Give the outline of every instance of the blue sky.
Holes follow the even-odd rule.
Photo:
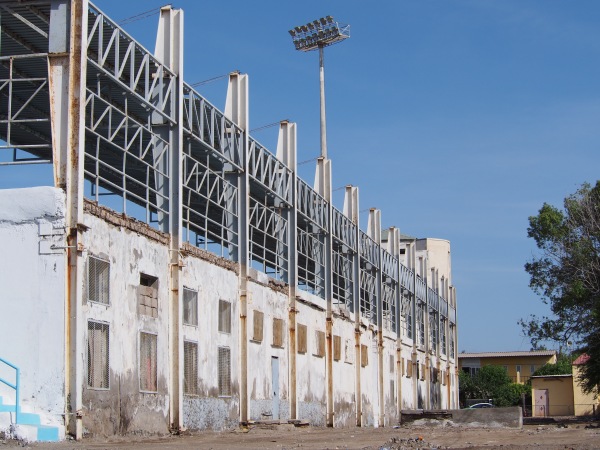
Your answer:
[[[530,289],[523,266],[536,249],[527,237],[528,218],[546,202],[561,206],[563,197],[575,191],[582,182],[596,182],[600,158],[600,1],[517,0],[329,1],[241,1],[215,2],[179,0],[172,5],[185,10],[185,81],[195,83],[239,70],[250,76],[250,124],[251,130],[286,118],[298,124],[298,162],[309,160],[319,155],[318,54],[295,52],[287,29],[327,15],[351,25],[351,39],[325,50],[328,148],[333,167],[333,189],[349,184],[359,186],[364,229],[368,207],[381,208],[383,227],[396,226],[407,235],[449,239],[452,245],[453,281],[458,294],[459,351],[529,350],[529,341],[524,338],[516,321],[533,313],[546,314],[546,307]],[[162,2],[151,0],[96,0],[96,5],[116,21],[161,6]],[[125,25],[126,31],[152,51],[158,15]],[[223,79],[197,88],[217,107],[224,108],[227,82]],[[277,127],[252,132],[254,137],[274,152],[276,147]],[[314,176],[314,161],[299,166],[300,176],[311,184]],[[342,208],[342,189],[333,196],[337,207]]]

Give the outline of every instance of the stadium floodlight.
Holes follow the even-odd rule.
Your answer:
[[[324,75],[324,47],[329,46],[342,41],[350,37],[350,25],[345,24],[341,24],[335,21],[332,16],[327,16],[304,25],[295,27],[288,32],[291,36],[296,50],[306,52],[319,49],[320,81],[320,104],[321,132],[321,156],[327,159],[326,129],[325,106]]]

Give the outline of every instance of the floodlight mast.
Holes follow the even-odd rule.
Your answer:
[[[338,23],[334,20],[332,16],[328,16],[301,26],[297,26],[289,31],[296,49],[305,52],[319,49],[320,103],[320,123],[321,145],[321,157],[327,158],[326,120],[325,107],[324,63],[324,47],[340,42],[350,37],[350,26]]]

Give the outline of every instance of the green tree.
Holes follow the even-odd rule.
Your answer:
[[[489,365],[482,367],[472,378],[469,374],[462,372],[459,375],[459,396],[461,403],[466,406],[467,399],[481,399],[485,400],[492,399],[495,405],[501,407],[519,405],[522,393],[529,395],[531,389],[527,386],[514,383],[508,375],[504,367]]]
[[[572,374],[572,357],[570,356],[562,354],[558,356],[556,363],[547,363],[537,369],[532,375],[536,376],[541,375],[568,375]]]
[[[587,353],[591,359],[582,369],[582,385],[587,392],[597,391],[600,380],[600,181],[594,187],[586,183],[573,194],[565,198],[563,210],[545,203],[536,215],[529,218],[528,236],[534,239],[540,253],[524,265],[530,276],[530,286],[550,307],[553,317],[532,316],[519,322],[535,349],[544,341],[553,341],[563,344],[569,341],[574,343],[578,351]]]

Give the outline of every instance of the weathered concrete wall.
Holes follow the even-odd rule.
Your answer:
[[[111,216],[104,220],[87,212],[84,217],[85,225],[90,227],[84,235],[85,259],[89,262],[90,255],[101,258],[110,262],[110,304],[93,303],[84,298],[82,308],[87,340],[87,321],[91,320],[108,324],[110,344],[109,360],[110,370],[110,383],[108,389],[89,388],[85,377],[83,396],[83,417],[84,433],[96,435],[107,435],[131,432],[163,433],[168,431],[169,334],[168,330],[169,282],[168,274],[169,250],[164,238],[154,230],[144,233],[149,227],[130,219],[125,219],[121,226],[109,222],[119,216]],[[145,332],[157,335],[157,388],[155,392],[143,392],[140,388],[140,332]],[[157,278],[157,311],[155,315],[140,312],[138,297],[140,290],[140,278],[142,274]],[[87,362],[87,347],[82,345],[85,354],[77,355]],[[86,292],[87,273],[82,281]]]
[[[356,425],[356,415],[355,388],[356,378],[355,343],[354,332],[355,328],[354,319],[354,315],[348,312],[344,309],[340,312],[339,308],[337,308],[338,313],[334,315],[333,322],[333,332],[334,336],[340,336],[340,359],[333,362],[334,406],[334,426],[339,427],[348,427]]]
[[[53,424],[62,424],[65,405],[64,399],[65,353],[65,249],[50,249],[51,244],[62,248],[65,244],[65,199],[62,191],[48,187],[0,190],[0,271],[0,356],[21,368],[21,401],[25,411],[30,410],[47,415]],[[14,392],[0,383],[0,394],[6,403],[14,402]],[[14,371],[7,372],[0,368],[0,377],[13,381]]]
[[[522,407],[508,407],[506,408],[489,408],[469,409],[455,410],[451,411],[452,417],[452,422],[456,425],[474,427],[476,426],[489,427],[522,428],[523,424]]]

